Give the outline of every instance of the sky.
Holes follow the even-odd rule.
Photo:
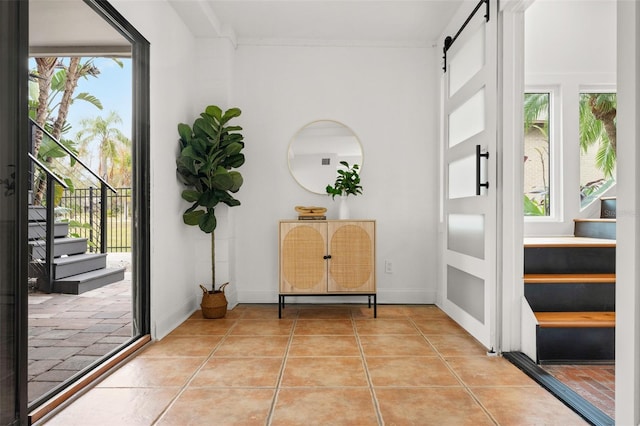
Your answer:
[[[124,67],[120,68],[111,58],[97,58],[94,63],[100,71],[97,78],[90,77],[86,79],[80,79],[75,93],[86,92],[98,98],[102,103],[103,107],[102,112],[87,102],[81,101],[75,102],[70,109],[68,120],[73,126],[72,134],[82,128],[78,123],[81,119],[99,116],[106,117],[109,112],[113,111],[117,112],[123,122],[120,128],[127,137],[131,138],[132,83],[131,62],[130,58],[120,58]]]

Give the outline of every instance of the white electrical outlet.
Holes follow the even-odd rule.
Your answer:
[[[391,261],[389,260],[385,260],[385,273],[393,273],[393,265]]]

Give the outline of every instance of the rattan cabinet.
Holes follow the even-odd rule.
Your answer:
[[[279,316],[283,307],[286,296],[356,295],[365,295],[369,297],[369,307],[373,297],[374,316],[376,316],[375,249],[375,220],[328,220],[324,221],[306,220],[280,221],[280,285]]]

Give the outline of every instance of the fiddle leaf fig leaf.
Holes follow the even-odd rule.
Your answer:
[[[235,171],[230,171],[229,174],[233,180],[233,184],[229,191],[233,193],[237,192],[239,190],[243,183],[243,178],[241,174],[239,172]]]
[[[190,202],[196,202],[200,198],[200,194],[198,191],[192,190],[183,190],[182,194],[182,198],[187,201]]]
[[[202,210],[193,210],[195,211],[185,212],[183,215],[183,220],[185,224],[192,226],[198,225],[199,223],[200,217],[204,215],[205,212]]]
[[[225,147],[225,154],[228,156],[233,156],[239,154],[243,147],[240,143],[234,142]]]
[[[219,107],[214,105],[209,105],[211,106],[206,107],[205,112],[208,115],[213,117],[219,122],[221,121],[222,115],[222,111]]]
[[[191,128],[187,124],[181,123],[179,124],[178,125],[178,132],[183,143],[187,144],[190,142],[192,135]]]
[[[227,110],[222,117],[221,121],[221,125],[226,123],[233,118],[241,115],[241,110],[237,108],[232,108],[228,110]]]
[[[216,206],[219,202],[220,201],[215,191],[211,190],[201,193],[198,200],[198,204],[208,208],[212,208]]]
[[[208,209],[207,213],[200,216],[198,224],[201,230],[206,233],[210,233],[214,231],[216,227],[217,223],[215,215],[213,209]]]

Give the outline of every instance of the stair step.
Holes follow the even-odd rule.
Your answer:
[[[608,218],[606,219],[600,218],[598,219],[574,219],[574,235],[577,237],[588,237],[602,239],[616,239],[616,218]]]
[[[30,222],[28,228],[28,240],[42,239],[46,239],[46,224],[41,222]],[[66,237],[68,233],[69,225],[67,222],[56,222],[54,228],[54,237]]]
[[[54,238],[54,257],[59,257],[65,255],[72,255],[85,253],[87,249],[87,238],[71,238],[66,237],[62,238]],[[29,243],[31,250],[31,259],[44,259],[46,255],[46,242],[42,240],[29,241]]]
[[[555,237],[551,238],[524,238],[524,274],[592,274],[615,273],[616,240],[606,239],[575,237]]]
[[[46,221],[46,207],[38,206],[29,206],[28,211],[28,220],[31,221]]]
[[[534,284],[538,283],[545,284],[550,284],[587,283],[591,283],[595,284],[600,283],[616,283],[616,276],[614,273],[598,274],[580,274],[577,273],[573,274],[524,274],[524,284]]]
[[[616,197],[602,197],[601,200],[601,215],[600,213],[601,218],[616,218],[617,214],[617,201]]]
[[[568,312],[587,311],[615,311],[615,274],[527,274],[524,278],[524,295],[531,308],[535,312],[559,312],[564,311]]]
[[[117,282],[124,280],[125,272],[126,268],[105,268],[98,270],[88,272],[70,277],[55,280],[53,286],[53,292],[57,293],[72,294],[79,294]]]
[[[615,362],[615,327],[553,327],[549,328],[537,327],[536,332],[536,356],[538,363],[543,364],[559,363],[566,364],[602,362]]]
[[[560,237],[530,237],[524,238],[524,247],[538,248],[543,247],[555,248],[560,247],[603,247],[616,248],[616,239],[605,239],[585,237],[567,236],[562,236]]]
[[[615,312],[536,312],[535,315],[539,323],[536,329],[537,357],[538,363],[575,363],[611,361],[615,360]]]
[[[534,312],[536,318],[540,327],[545,328],[608,328],[615,327],[615,312]]]
[[[54,275],[56,281],[60,279],[96,270],[105,268],[107,255],[106,253],[98,253],[96,254],[82,254],[65,257],[55,258],[54,263],[55,270]]]

